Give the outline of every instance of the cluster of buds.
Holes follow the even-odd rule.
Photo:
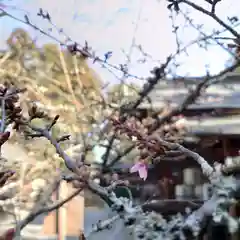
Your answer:
[[[182,115],[179,115],[172,117],[171,121],[161,124],[158,129],[156,129],[155,133],[156,133],[162,138],[163,138],[168,141],[173,142],[181,142],[183,138],[186,134],[187,133],[186,128],[187,122],[186,118]],[[156,124],[158,120],[156,116],[147,116],[147,117],[140,120],[138,117],[130,117],[121,121],[121,118],[118,116],[112,117],[113,121],[118,119],[121,123],[126,122],[129,127],[134,126],[135,130],[136,129],[143,134],[147,135],[151,135],[152,131],[151,128]],[[164,113],[160,113],[159,116],[161,119],[161,115],[164,115]]]
[[[22,110],[20,106],[19,105],[19,94],[25,91],[25,89],[19,89],[8,83],[4,83],[1,87],[0,85],[0,94],[1,102],[4,103],[2,106],[4,109],[1,110],[2,118],[5,117],[5,126],[10,125],[8,124],[14,123],[13,129],[18,129],[20,123],[21,125],[22,121],[22,113],[21,115]],[[2,112],[5,111],[5,113]],[[2,115],[5,114],[5,116]]]
[[[19,94],[20,94],[26,91],[26,89],[21,89],[16,87],[12,84],[6,82],[1,86],[0,87],[0,96],[1,102],[3,102],[1,111],[2,119],[4,118],[4,125],[7,126],[10,124],[13,124],[13,129],[18,130],[19,130],[21,125],[26,125],[27,123],[35,118],[45,118],[46,114],[38,109],[36,105],[37,104],[34,104],[30,107],[28,111],[29,119],[27,119],[23,116],[22,112],[23,112],[21,107],[20,104]],[[3,131],[6,129],[2,129]],[[2,121],[1,124],[3,124]]]
[[[13,129],[19,130],[18,129],[19,125],[22,121],[22,116],[21,114],[22,110],[18,103],[19,103],[19,98],[18,94],[26,90],[24,89],[19,89],[14,87],[13,85],[6,82],[6,83],[0,85],[0,89],[1,109],[1,120],[0,124],[1,128],[0,137],[0,147],[8,140],[10,136],[10,132],[5,130],[8,125],[13,123]],[[7,170],[0,173],[0,186],[3,186],[9,179],[13,177],[14,173],[14,171]]]
[[[130,139],[135,140],[136,145],[137,147],[140,151],[140,158],[141,160],[150,158],[153,159],[160,156],[165,155],[167,148],[156,141],[158,140],[150,139],[149,138],[148,134],[143,132],[139,131],[139,129],[133,121],[129,122],[128,121],[122,122],[119,120],[112,118],[111,120],[116,131],[120,134],[124,134],[130,138]]]
[[[115,131],[119,133],[119,134],[123,134],[133,141],[138,149],[140,150],[140,154],[135,165],[130,169],[130,172],[138,172],[140,178],[146,180],[147,176],[147,172],[149,162],[156,164],[160,160],[166,157],[171,157],[171,159],[182,157],[179,151],[172,151],[171,147],[173,142],[178,142],[176,138],[170,138],[171,135],[164,133],[165,131],[155,133],[155,135],[151,134],[146,128],[141,128],[141,125],[137,124],[137,122],[130,118],[129,120],[121,121],[121,119],[111,118],[111,121],[114,127]],[[176,122],[172,124],[175,130],[176,128]],[[159,140],[159,139],[164,137],[165,141]],[[161,138],[154,137],[156,134]],[[182,130],[182,126],[180,126],[179,129]],[[165,129],[163,125],[163,130]]]
[[[14,177],[14,174],[15,172],[11,170],[6,170],[8,171],[0,172],[0,177],[1,175],[0,180],[0,187],[4,186],[5,183],[10,180]]]
[[[34,104],[29,108],[28,113],[28,114],[30,118],[30,120],[33,120],[35,118],[43,118],[47,117],[45,113],[42,111],[38,109],[36,104]]]
[[[5,133],[0,133],[0,146],[1,146],[8,140],[10,136],[10,132],[3,132]]]

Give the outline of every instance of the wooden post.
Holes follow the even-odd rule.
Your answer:
[[[84,197],[79,195],[74,198],[59,209],[59,219],[60,219],[58,227],[59,227],[59,240],[64,240],[66,236],[80,237],[79,236],[81,231],[82,232],[83,231],[84,217]],[[43,236],[53,237],[56,234],[55,227],[56,214],[52,211],[45,219],[44,221],[43,232],[42,231]],[[77,191],[72,186],[72,185],[65,182],[62,182],[60,186],[59,194],[61,199],[65,198],[70,195],[73,191]]]
[[[59,234],[59,209],[56,209],[55,212],[55,220],[54,218],[55,222],[55,231],[57,238],[57,240],[61,240],[58,238],[60,237]],[[59,183],[56,190],[56,194],[55,201],[59,201],[59,196],[60,198],[59,193],[60,189],[60,185]]]
[[[68,223],[67,230],[68,236],[79,236],[80,231],[83,231],[84,217],[84,197],[79,195],[78,195],[69,202],[67,208],[67,219]],[[74,191],[77,190],[73,188],[71,184],[69,184],[68,189],[68,195]]]
[[[59,229],[59,240],[65,240],[65,238],[67,235],[67,223],[68,225],[67,217],[67,213],[68,203],[65,203],[59,210],[60,216],[58,224],[60,224]],[[60,185],[60,200],[61,200],[65,199],[68,195],[68,187],[66,182],[64,180]],[[71,204],[71,201],[70,202]]]

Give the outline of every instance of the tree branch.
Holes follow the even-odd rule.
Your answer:
[[[82,190],[83,189],[77,189],[71,194],[63,200],[57,202],[49,206],[43,207],[42,204],[36,207],[35,208],[35,209],[31,211],[29,215],[17,225],[16,229],[20,229],[21,230],[25,227],[31,222],[38,216],[44,213],[47,213],[55,210],[61,207],[65,204],[70,201],[79,194]],[[51,194],[47,194],[48,198],[50,198],[53,192],[52,190]]]
[[[218,78],[221,78],[229,72],[233,71],[234,70],[238,67],[240,66],[240,61],[237,61],[236,63],[220,72],[219,74],[206,76],[201,82],[197,84],[196,88],[186,97],[184,101],[171,111],[163,117],[161,119],[157,118],[157,120],[155,124],[149,129],[149,134],[153,133],[155,131],[166,122],[167,122],[174,116],[179,114],[186,109],[189,105],[193,104],[201,92],[203,88],[209,86],[210,82]],[[125,149],[123,153],[119,155],[106,166],[106,168],[110,168],[116,164],[123,156],[125,156],[131,152],[135,147],[134,143],[133,145],[126,149]]]
[[[236,31],[230,26],[223,21],[217,16],[216,17],[215,11],[215,9],[213,13],[212,11],[210,12],[196,4],[190,1],[186,0],[180,0],[180,3],[184,3],[198,11],[212,18],[213,19],[226,29],[234,36],[238,39],[240,39],[240,34]]]

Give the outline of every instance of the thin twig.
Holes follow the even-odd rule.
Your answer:
[[[5,101],[4,97],[1,101],[1,130],[0,128],[1,133],[3,133],[5,128],[6,113],[5,110]]]
[[[223,21],[217,16],[216,16],[215,12],[210,12],[198,5],[190,1],[186,0],[180,0],[180,3],[184,3],[198,11],[212,18],[213,19],[222,26],[230,32],[234,36],[238,39],[240,39],[240,34],[236,31],[230,26]]]

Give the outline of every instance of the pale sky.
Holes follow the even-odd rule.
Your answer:
[[[48,0],[15,0],[10,1],[2,1],[12,6],[16,6],[29,12],[30,20],[46,29],[50,26],[43,20],[35,16],[40,7],[49,12],[55,25],[61,28],[75,40],[80,43],[84,43],[86,39],[96,52],[101,56],[108,51],[113,51],[113,55],[109,61],[114,64],[127,63],[122,51],[129,52],[132,40],[134,35],[137,44],[141,44],[145,52],[149,53],[156,60],[164,61],[166,57],[176,49],[175,37],[172,33],[171,22],[165,0],[62,0],[53,1]],[[214,46],[205,51],[201,50],[196,46],[189,49],[189,56],[182,56],[177,60],[183,63],[182,67],[178,70],[178,74],[191,75],[203,75],[206,71],[206,65],[209,65],[209,69],[211,73],[216,73],[223,68],[230,55],[218,46]],[[4,18],[0,18],[0,28],[1,44],[15,27],[23,27],[31,31],[32,36],[37,37],[39,42],[50,42],[52,40],[42,36],[41,34],[11,19]],[[135,48],[131,55],[130,72],[141,77],[145,77],[149,75],[149,70],[158,63],[152,61],[142,64],[136,62],[141,55]],[[230,16],[237,15],[240,11],[240,4],[232,4],[237,0],[224,0],[218,5],[217,12],[225,21],[228,13]],[[220,29],[218,25],[208,17],[194,11],[190,15],[194,20],[194,24],[204,24],[205,33],[210,33],[212,29]],[[188,27],[180,32],[181,40],[186,44],[197,37],[197,33],[192,27]],[[103,80],[107,81],[116,82],[116,79],[107,70],[103,69],[95,63],[93,67],[95,68]],[[24,13],[19,10],[15,11],[10,10],[18,17],[23,17]],[[194,0],[195,4],[205,2],[202,0]],[[178,22],[183,23],[183,18],[179,17]],[[55,34],[59,39],[63,39],[63,36]]]

